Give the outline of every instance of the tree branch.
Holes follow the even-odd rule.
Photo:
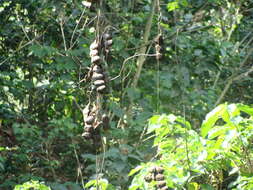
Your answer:
[[[153,16],[154,18],[155,9],[157,2],[157,0],[154,0],[152,3],[152,9],[145,27],[145,30],[143,38],[143,44],[147,44],[150,34],[152,24]],[[135,75],[133,80],[132,87],[136,87],[139,79],[142,68],[146,58],[146,55],[141,55],[143,56],[139,56],[137,60],[137,71]],[[138,54],[145,54],[147,49],[147,46],[145,45],[141,47]]]

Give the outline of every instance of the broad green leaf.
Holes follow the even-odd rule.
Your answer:
[[[237,108],[242,111],[252,116],[253,116],[253,107],[252,107],[245,105],[241,104],[237,104]]]
[[[96,184],[98,182],[95,180],[90,180],[89,182],[85,184],[85,188],[86,188],[90,187]]]
[[[205,136],[207,135],[209,131],[213,126],[216,122],[216,121],[222,117],[224,113],[225,110],[226,112],[227,105],[225,104],[221,104],[209,113],[207,114],[205,119],[201,127],[201,134],[203,137],[207,137]]]
[[[208,139],[212,139],[222,135],[225,135],[226,131],[232,129],[231,127],[225,126],[214,126],[213,128],[209,130],[208,135]]]
[[[142,170],[144,166],[138,165],[140,166],[138,166],[130,171],[128,175],[129,176],[131,176],[135,174],[141,170]]]

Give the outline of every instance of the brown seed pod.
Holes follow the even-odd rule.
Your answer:
[[[162,174],[164,171],[165,170],[161,167],[157,166],[156,168],[156,172],[160,174]]]
[[[152,174],[156,173],[156,167],[152,167],[150,170],[150,173],[154,173]]]
[[[84,132],[89,132],[89,133],[93,131],[93,129],[92,125],[86,125],[84,129],[86,131]]]
[[[95,41],[90,45],[90,50],[94,50],[99,48],[99,44]]]
[[[106,41],[113,38],[112,37],[109,33],[106,33],[103,35],[103,39]]]
[[[152,175],[152,174],[149,173],[149,174],[144,177],[145,181],[147,182],[151,182],[153,178]]]
[[[105,84],[105,81],[103,80],[98,80],[94,81],[94,83],[95,86],[100,86]]]
[[[92,71],[98,73],[102,73],[103,72],[102,68],[98,65],[95,65],[92,69]]]
[[[109,40],[105,41],[105,47],[107,48],[111,46],[112,46],[113,42],[112,38],[111,40]]]
[[[94,122],[95,118],[94,116],[89,116],[85,119],[85,123],[90,125]]]
[[[163,44],[163,38],[162,34],[158,34],[156,38],[155,39],[155,43],[161,45]]]
[[[92,63],[96,63],[96,64],[100,62],[100,57],[98,56],[93,56],[95,57],[91,57],[91,61]]]
[[[155,177],[156,181],[163,181],[165,178],[163,174],[157,174]]]
[[[97,80],[102,80],[104,77],[104,75],[99,73],[93,73],[92,78],[92,80],[96,81]]]
[[[161,188],[166,186],[166,181],[158,181],[156,185],[158,187],[156,188]]]
[[[97,49],[94,49],[90,51],[90,57],[98,56],[98,52],[99,53]]]
[[[159,44],[156,44],[155,48],[156,50],[156,59],[159,60],[162,58],[161,47]]]
[[[85,132],[81,135],[86,139],[91,139],[92,136],[91,133],[87,132]]]
[[[101,87],[100,85],[97,89],[97,92],[103,92],[106,88],[105,84],[104,86],[103,84]]]
[[[103,128],[104,130],[108,130],[110,127],[110,121],[109,117],[105,114],[103,114],[102,117]]]

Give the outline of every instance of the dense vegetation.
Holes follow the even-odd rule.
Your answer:
[[[253,101],[252,97],[253,91],[253,32],[253,0],[102,0],[98,3],[94,0],[89,9],[88,2],[80,0],[5,0],[0,3],[0,190],[20,190],[32,188],[41,190],[122,189],[155,189],[158,184],[153,175],[151,182],[144,180],[154,167],[162,167],[164,171],[160,177],[165,179],[167,189],[187,189],[191,190],[206,189],[253,189]],[[92,82],[87,79],[91,67],[90,46],[99,32],[107,31],[112,34],[113,44],[103,63],[109,80],[104,104],[110,119],[110,130],[101,131],[101,142],[96,143],[82,137],[84,123],[82,111],[96,95],[92,90]],[[158,57],[157,45],[161,47],[162,57]],[[164,40],[157,40],[161,35]]]

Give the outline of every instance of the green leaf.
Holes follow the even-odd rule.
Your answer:
[[[219,136],[224,135],[225,135],[226,131],[232,129],[231,127],[223,126],[217,126],[213,127],[213,128],[209,130],[208,135],[208,139],[213,139]]]
[[[135,174],[141,170],[142,170],[144,166],[137,166],[137,167],[133,169],[129,172],[128,176],[131,176]]]
[[[206,136],[211,128],[215,125],[216,121],[221,118],[224,114],[224,111],[226,111],[227,105],[225,104],[221,104],[209,113],[207,114],[205,119],[201,127],[201,134],[203,137],[207,137]]]
[[[187,187],[188,190],[198,190],[199,188],[199,187],[198,183],[194,182],[192,182],[188,184]]]
[[[87,188],[95,185],[97,181],[95,180],[90,180],[89,182],[85,184],[85,188]]]
[[[204,190],[215,190],[211,185],[207,184],[201,184],[201,189]]]
[[[179,3],[175,1],[173,2],[171,2],[167,4],[167,9],[170,13],[170,11],[174,11],[174,10],[179,8]]]
[[[188,5],[188,1],[186,0],[180,0],[180,4],[185,7],[189,6]]]
[[[252,116],[253,116],[253,108],[249,106],[241,104],[237,104],[237,108],[241,111],[242,111]]]

